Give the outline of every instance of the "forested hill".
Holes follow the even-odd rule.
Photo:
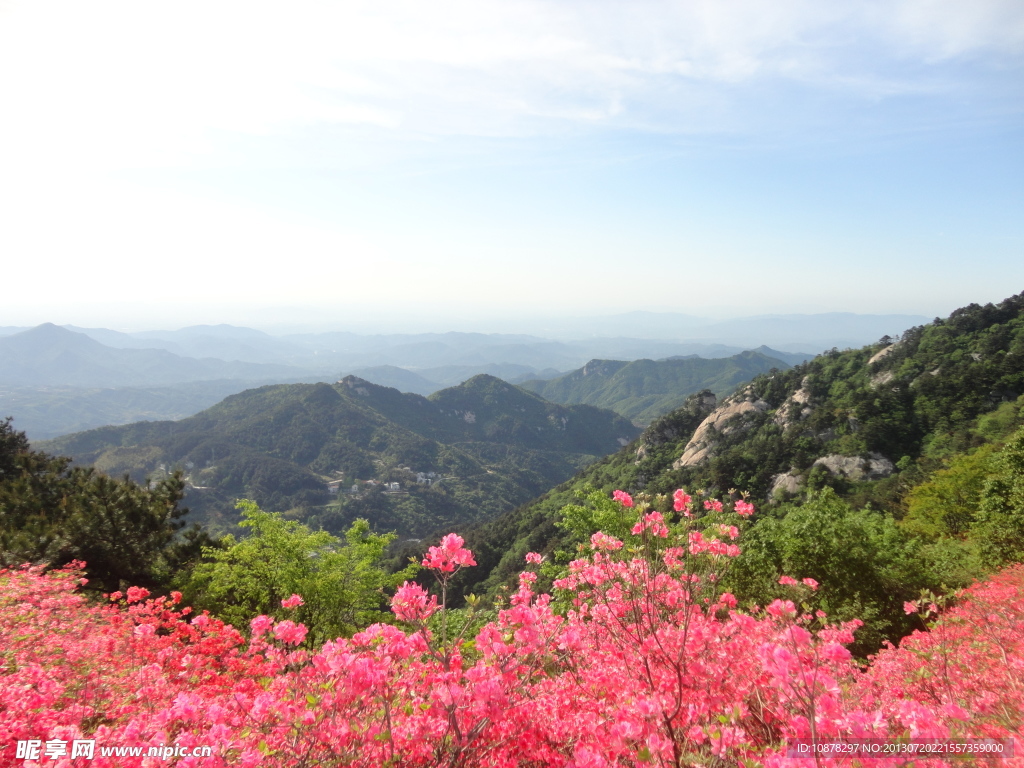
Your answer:
[[[658,360],[641,359],[630,362],[611,360],[592,360],[582,367],[563,376],[546,381],[536,380],[524,382],[521,386],[551,401],[566,404],[587,404],[610,409],[642,425],[681,406],[688,395],[706,389],[722,397],[759,374],[775,369],[788,369],[789,364],[778,358],[756,351],[747,351],[727,358],[705,359],[696,356]]]
[[[763,374],[723,401],[707,391],[691,396],[686,405],[653,422],[633,444],[595,464],[568,483],[468,535],[482,567],[480,573],[493,569],[490,581],[475,588],[493,587],[517,569],[525,550],[552,551],[565,534],[554,526],[560,508],[574,499],[574,491],[590,486],[606,492],[619,488],[633,493],[668,494],[678,488],[724,495],[732,489],[749,492],[758,508],[781,516],[815,491],[829,486],[853,508],[868,507],[899,521],[914,510],[911,494],[958,461],[970,462],[980,446],[997,446],[1024,418],[1024,293],[997,304],[965,306],[948,317],[861,349],[833,350],[789,370]],[[939,538],[968,536],[986,471],[979,460],[961,497],[969,500],[951,511],[940,504],[927,514],[939,517],[915,526]]]
[[[239,393],[192,417],[174,422],[142,422],[69,435],[37,445],[49,453],[72,456],[77,464],[91,465],[111,475],[130,473],[135,479],[158,478],[178,469],[184,470],[190,488],[185,501],[199,520],[226,529],[237,519],[233,504],[239,497],[252,498],[267,510],[289,511],[290,516],[337,533],[345,530],[354,518],[367,518],[379,531],[395,530],[406,536],[424,535],[441,525],[458,526],[492,517],[534,497],[572,476],[577,470],[633,440],[639,431],[624,417],[591,406],[559,406],[495,378],[482,375],[426,398],[347,377],[333,386],[325,383],[268,386]]]

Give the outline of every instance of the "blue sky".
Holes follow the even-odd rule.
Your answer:
[[[7,289],[0,325],[65,322],[135,328],[205,322],[344,324],[380,320],[414,329],[485,329],[521,316],[604,314],[639,309],[718,316],[825,311],[944,313],[969,302],[995,301],[1024,289],[1024,5],[1017,0],[838,2],[732,0],[665,2],[354,2],[238,3],[58,2],[0,2],[0,202],[8,220],[0,230]]]

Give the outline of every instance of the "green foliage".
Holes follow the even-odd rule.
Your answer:
[[[253,501],[244,500],[237,503],[242,517],[241,525],[250,534],[237,542],[232,536],[225,537],[221,549],[206,549],[205,558],[180,585],[187,600],[245,631],[251,618],[261,614],[301,621],[310,629],[307,642],[314,646],[341,636],[348,636],[369,624],[389,620],[386,592],[415,574],[416,566],[409,566],[398,573],[387,574],[379,565],[394,534],[373,535],[366,520],[356,520],[341,539],[323,531],[313,531],[298,522],[285,520],[280,514],[262,511]],[[305,602],[299,609],[283,609],[280,601],[298,593]]]
[[[921,589],[939,586],[931,583],[916,543],[901,531],[892,518],[870,510],[853,510],[829,488],[815,495],[803,505],[782,511],[779,517],[762,516],[742,538],[742,550],[723,584],[741,600],[764,605],[778,597],[792,598],[788,588],[777,584],[781,573],[798,579],[813,578],[821,584],[817,591],[803,596],[811,608],[824,610],[832,620],[865,619],[866,625],[857,632],[857,651],[861,656],[878,648],[883,640],[897,640],[914,626],[903,610],[903,601],[917,599]]]
[[[73,560],[85,560],[92,586],[112,591],[129,584],[157,588],[167,583],[172,574],[197,557],[202,546],[211,543],[196,528],[180,534],[186,509],[178,508],[184,493],[184,481],[175,473],[148,487],[125,478],[118,480],[91,469],[70,467],[70,460],[29,450],[23,434],[12,431],[9,419],[0,425],[0,566],[12,566],[30,562],[59,567]]]
[[[1018,562],[1024,559],[1024,428],[1018,430],[1002,451],[992,460],[992,473],[982,490],[980,508],[976,516],[978,521],[975,534],[986,562],[994,567],[1009,562]]]
[[[11,424],[12,418],[8,417],[0,422],[0,483],[18,473],[18,456],[29,453],[31,449],[25,433],[14,430]]]
[[[963,537],[973,525],[980,505],[983,490],[990,471],[989,466],[996,445],[989,444],[971,453],[958,455],[951,460],[947,468],[936,471],[929,480],[914,487],[906,494],[904,501],[907,511],[901,523],[906,532],[931,540],[950,536]]]
[[[622,540],[626,539],[637,519],[636,512],[611,499],[607,493],[593,489],[575,491],[578,501],[583,502],[564,506],[560,511],[561,519],[555,523],[571,535],[564,543],[586,542],[594,532],[601,531]]]

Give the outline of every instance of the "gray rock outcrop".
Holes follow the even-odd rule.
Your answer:
[[[849,456],[834,454],[819,458],[814,462],[814,466],[822,466],[834,476],[840,477],[854,481],[875,480],[887,477],[895,470],[895,466],[889,459],[878,453],[873,452],[868,454],[868,459],[860,456]]]
[[[658,446],[681,439],[685,433],[671,422],[671,420],[662,419],[650,426],[643,435],[637,450],[635,463],[638,464],[646,458],[649,449]],[[712,412],[717,406],[717,396],[710,392],[704,394],[699,393],[691,396],[687,401],[687,405],[700,413]]]
[[[727,399],[718,407],[700,424],[687,444],[682,455],[671,465],[676,469],[698,464],[708,459],[714,451],[717,435],[727,435],[737,430],[745,428],[749,424],[749,420],[741,417],[746,415],[766,412],[769,408],[768,403],[756,397],[749,387]]]
[[[769,498],[773,498],[784,495],[794,495],[799,492],[805,477],[793,469],[789,472],[777,475],[772,478],[772,484],[769,493]]]
[[[898,342],[884,348],[872,356],[868,361],[868,365],[871,365],[882,360],[894,351],[898,345]]]
[[[813,408],[811,404],[810,381],[809,377],[804,377],[798,390],[787,398],[777,410],[774,419],[775,423],[784,429],[796,421],[805,419],[813,413]]]

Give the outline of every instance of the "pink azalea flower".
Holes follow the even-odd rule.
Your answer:
[[[690,505],[692,500],[691,496],[687,494],[682,489],[678,489],[673,493],[674,503],[674,510],[677,512],[681,512],[687,517],[691,517]]]
[[[413,623],[424,621],[437,610],[437,596],[429,596],[422,586],[414,582],[406,581],[396,592],[391,603],[392,612],[401,620]]]
[[[668,536],[668,528],[664,523],[664,519],[660,512],[654,511],[646,514],[643,519],[635,524],[631,531],[633,535],[639,535],[648,530],[654,535],[664,538]]]
[[[837,662],[843,662],[852,658],[850,651],[837,642],[831,642],[825,644],[822,648],[821,653],[822,657],[830,661]]]
[[[613,493],[613,499],[619,502],[626,507],[633,507],[633,501],[630,495],[620,490],[615,490]]]
[[[430,547],[421,565],[446,573],[450,573],[461,567],[476,565],[471,551],[463,547],[464,540],[455,533],[450,533],[442,538],[440,545]]]
[[[543,560],[543,556],[538,553],[534,552],[530,552],[525,555],[525,559],[526,563],[531,564],[541,564]]]
[[[303,625],[286,620],[277,624],[274,628],[273,633],[276,638],[284,643],[296,645],[300,643],[304,640],[307,633],[307,628]]]
[[[754,512],[754,505],[744,500],[738,500],[734,506],[736,513],[744,517],[750,517]]]
[[[287,608],[294,608],[304,604],[303,598],[297,594],[293,594],[288,598],[282,600],[282,607]]]
[[[784,600],[775,599],[766,609],[769,615],[779,618],[786,616],[792,617],[796,615],[796,608],[793,602],[788,600]]]
[[[600,531],[591,536],[591,546],[596,550],[600,550],[611,551],[623,548],[623,542]]]
[[[273,620],[270,616],[264,615],[260,615],[251,620],[250,625],[254,637],[259,637],[269,630],[273,625]]]

